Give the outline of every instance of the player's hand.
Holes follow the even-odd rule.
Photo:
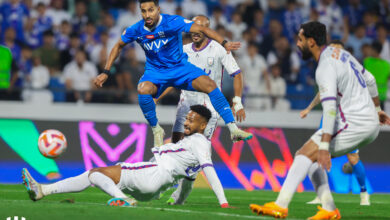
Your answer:
[[[160,101],[159,100],[158,98],[153,98],[154,103],[156,104]]]
[[[222,208],[228,208],[233,209],[237,209],[237,207],[230,206],[228,203],[225,203],[220,205],[221,207]]]
[[[318,152],[318,156],[317,161],[318,163],[321,167],[329,172],[331,168],[331,157],[329,151],[325,150],[319,150]]]
[[[94,84],[97,88],[101,88],[106,80],[107,80],[108,76],[107,74],[103,73],[100,74],[95,78],[93,82],[94,82]]]
[[[300,113],[300,117],[303,119],[304,118],[309,114],[310,110],[306,108],[307,109],[302,110]]]
[[[236,112],[234,107],[235,103],[233,103],[232,112],[237,121],[240,122],[244,121],[246,118],[246,113],[244,109],[241,109]]]
[[[237,50],[241,47],[241,43],[239,42],[227,42],[224,46],[228,54],[231,53],[229,52],[233,50]]]
[[[380,111],[378,112],[379,120],[381,125],[390,125],[390,118],[384,111]]]
[[[169,205],[175,205],[176,203],[175,199],[171,197],[165,202]]]

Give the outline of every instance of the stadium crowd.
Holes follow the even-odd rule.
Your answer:
[[[111,49],[125,28],[139,21],[141,16],[137,0],[84,0],[0,0],[0,100],[17,100],[47,102],[86,102],[137,103],[137,83],[143,72],[145,57],[141,47],[135,43],[127,46],[111,70],[112,75],[103,89],[96,90],[92,84],[92,79],[101,72]],[[301,61],[295,45],[296,36],[302,22],[316,19],[327,26],[330,41],[337,39],[342,41],[346,47],[376,78],[381,101],[387,100],[388,79],[390,74],[390,47],[388,30],[390,26],[390,0],[207,0],[160,0],[160,6],[163,13],[180,15],[189,19],[201,13],[210,17],[211,26],[227,39],[242,42],[242,48],[234,53],[244,75],[244,103],[247,108],[261,110],[274,110],[303,109],[315,95],[315,63],[311,61]],[[224,77],[224,95],[233,96],[232,79]],[[177,104],[178,92],[162,100],[162,104]],[[190,37],[184,36],[184,43],[190,43]]]

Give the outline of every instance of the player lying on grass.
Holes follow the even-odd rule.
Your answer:
[[[349,52],[339,48],[326,47],[326,26],[320,22],[312,21],[301,25],[298,37],[297,46],[301,52],[304,60],[312,57],[319,63],[316,72],[316,83],[318,84],[323,111],[323,125],[297,152],[276,201],[263,205],[251,204],[250,208],[254,213],[282,218],[288,217],[288,206],[298,186],[308,174],[312,182],[316,192],[321,201],[322,205],[316,215],[308,218],[312,220],[327,219],[341,219],[341,215],[334,202],[329,186],[326,171],[331,169],[331,156],[336,157],[343,155],[368,144],[375,140],[379,132],[379,124],[390,124],[390,118],[378,108],[379,104],[378,91],[374,77],[367,71],[363,67]]]
[[[365,168],[359,157],[359,150],[355,150],[347,154],[348,161],[343,166],[343,172],[348,174],[353,173],[358,181],[361,191],[360,196],[361,200],[360,201],[360,205],[370,205],[370,196],[367,191],[366,183],[366,179]],[[305,118],[309,113],[312,109],[320,103],[320,95],[318,92],[317,94],[310,104],[303,110],[300,113],[301,118]],[[337,48],[344,49],[343,43],[339,40],[333,40],[329,45],[332,47]],[[316,197],[315,199],[306,204],[321,204],[320,198]],[[322,119],[320,124],[320,128],[322,128]]]
[[[34,201],[39,200],[51,194],[75,192],[79,192],[84,190],[93,184],[114,198],[108,201],[108,205],[121,206],[132,206],[136,205],[137,201],[148,201],[159,197],[159,194],[176,183],[183,178],[193,179],[201,169],[203,170],[206,177],[217,197],[222,208],[229,207],[222,186],[213,166],[211,158],[211,143],[203,134],[206,127],[211,116],[211,112],[205,107],[201,105],[193,105],[187,116],[184,125],[184,130],[185,136],[180,142],[166,144],[159,147],[152,148],[156,162],[122,163],[114,166],[97,168],[89,170],[78,176],[66,179],[52,184],[44,185],[36,182],[25,167],[22,172],[23,181],[30,197]],[[136,199],[125,196],[124,192],[129,194]],[[181,196],[186,198],[185,190]]]

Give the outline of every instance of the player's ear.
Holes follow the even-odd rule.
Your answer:
[[[207,125],[208,124],[206,120],[203,120],[201,124],[201,128],[202,130],[206,129]]]

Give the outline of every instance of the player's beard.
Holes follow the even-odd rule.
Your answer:
[[[308,59],[312,58],[312,54],[308,47],[306,46],[301,49],[298,47],[300,51],[302,59],[304,60],[308,60]]]

